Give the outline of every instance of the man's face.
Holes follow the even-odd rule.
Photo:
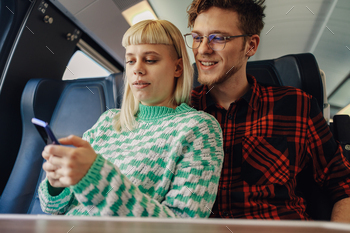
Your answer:
[[[245,55],[245,45],[243,45],[243,37],[228,39],[226,41],[226,45],[224,49],[220,51],[213,51],[208,44],[208,39],[204,37],[202,42],[198,48],[193,50],[198,70],[198,81],[203,84],[208,85],[214,85],[223,83],[238,72],[246,73],[241,69],[246,67],[247,59]],[[194,26],[192,32],[199,34],[201,36],[207,36],[214,33],[219,33],[225,36],[234,36],[243,34],[238,27],[239,23],[238,18],[238,14],[235,12],[215,7],[211,7],[210,9],[198,15],[194,23]]]

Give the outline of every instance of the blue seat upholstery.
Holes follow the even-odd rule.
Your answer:
[[[31,118],[35,117],[50,123],[52,129],[57,138],[63,137],[73,134],[81,137],[85,131],[92,127],[102,113],[111,108],[116,108],[116,100],[119,95],[117,85],[122,85],[122,74],[117,74],[104,78],[96,78],[82,79],[70,81],[59,81],[44,79],[33,79],[28,82],[22,94],[21,107],[23,130],[21,146],[17,158],[15,165],[0,200],[0,213],[42,214],[38,197],[37,189],[40,183],[45,177],[45,173],[42,168],[43,160],[41,154],[45,144],[34,126],[31,122]]]

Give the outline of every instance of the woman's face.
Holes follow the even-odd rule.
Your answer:
[[[143,105],[154,106],[164,106],[173,108],[177,107],[169,102],[173,95],[175,89],[176,77],[181,76],[183,67],[182,62],[182,58],[178,59],[175,49],[172,45],[152,44],[141,44],[137,45],[130,45],[126,47],[126,72],[128,83],[135,98],[139,100]]]

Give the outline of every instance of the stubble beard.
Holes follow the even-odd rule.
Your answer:
[[[242,67],[244,63],[244,54],[242,54],[239,59],[239,63],[237,66],[233,66],[227,69],[228,70],[223,72],[225,73],[220,74],[216,77],[209,77],[209,79],[207,80],[203,80],[200,74],[200,72],[198,72],[198,82],[204,85],[210,86],[217,85],[221,84],[225,82],[237,73]],[[243,44],[241,52],[244,51],[244,46]]]
[[[225,73],[219,74],[219,75],[215,77],[210,77],[206,79],[208,80],[203,80],[200,74],[201,73],[197,73],[199,74],[198,78],[198,82],[204,85],[210,86],[217,85],[221,84],[225,82],[233,76],[242,68],[243,64],[242,57],[238,65],[233,67],[234,68],[230,67]]]

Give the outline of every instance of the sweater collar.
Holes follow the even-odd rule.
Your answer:
[[[183,103],[179,106],[175,108],[175,109],[163,106],[147,106],[140,103],[139,104],[139,109],[136,115],[137,119],[144,120],[153,120],[162,118],[167,116],[174,115],[182,113],[186,113],[192,111],[196,111],[195,109],[190,107],[185,103]]]

